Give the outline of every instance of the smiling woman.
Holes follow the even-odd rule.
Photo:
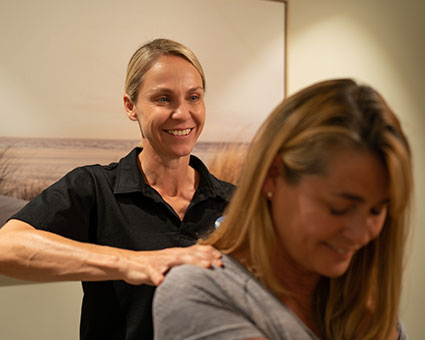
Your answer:
[[[129,118],[139,123],[142,134],[142,142],[145,149],[141,159],[143,168],[144,157],[151,157],[148,153],[160,153],[162,157],[181,161],[191,153],[200,135],[205,121],[204,82],[201,75],[194,65],[187,60],[177,56],[161,56],[146,73],[141,83],[136,101],[131,100],[129,95],[124,96],[125,107]]]
[[[406,339],[406,334],[398,318],[405,241],[408,229],[406,220],[412,184],[412,177],[409,145],[396,117],[379,94],[373,89],[348,79],[336,79],[315,84],[284,100],[268,117],[257,133],[250,147],[236,192],[226,211],[224,220],[215,232],[199,243],[213,246],[223,252],[223,267],[216,267],[212,270],[185,266],[171,269],[156,292],[154,303],[155,338],[159,340],[172,339],[320,339],[338,340],[347,339]]]
[[[221,264],[221,255],[214,247],[195,244],[199,237],[211,232],[217,219],[230,199],[234,186],[212,176],[203,163],[191,153],[204,125],[205,117],[204,93],[205,83],[203,71],[195,55],[185,45],[166,39],[156,39],[141,46],[131,58],[128,68],[124,106],[129,118],[140,123],[144,148],[136,148],[118,162],[106,166],[96,165],[80,167],[70,172],[34,199],[6,223],[0,230],[0,274],[20,279],[36,281],[53,281],[76,280],[83,281],[84,293],[80,331],[81,339],[149,339],[153,337],[151,306],[154,289],[163,279],[169,268],[186,263],[207,267]]]
[[[289,183],[280,175],[285,172],[279,156],[272,163],[270,174],[265,180],[264,191],[274,193],[270,201],[272,217],[281,246],[277,250],[277,254],[279,270],[277,272],[282,282],[288,281],[288,271],[305,285],[309,282],[315,286],[322,276],[329,277],[339,277],[346,272],[355,253],[379,235],[387,215],[388,193],[388,179],[387,172],[381,161],[373,154],[368,151],[343,148],[331,152],[325,174],[303,176],[299,183]],[[293,285],[292,290],[296,289],[297,285]]]

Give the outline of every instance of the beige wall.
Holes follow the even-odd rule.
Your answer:
[[[79,322],[82,294],[81,284],[76,282],[64,282],[60,283],[29,284],[4,286],[0,287],[0,339],[5,340],[75,340],[79,338]]]
[[[421,0],[355,0],[289,0],[288,91],[292,93],[304,86],[319,80],[336,77],[352,77],[376,87],[384,96],[401,119],[403,126],[407,132],[413,150],[416,204],[413,219],[413,234],[404,284],[403,306],[401,312],[401,318],[407,327],[411,340],[424,339],[425,329],[425,246],[425,231],[424,227],[425,211],[423,207],[425,200],[425,94],[425,2]]]
[[[422,340],[425,329],[423,318],[425,311],[425,249],[422,245],[425,240],[425,231],[421,222],[425,220],[423,205],[425,192],[424,176],[425,170],[425,136],[425,115],[423,111],[425,104],[424,43],[425,21],[422,17],[425,10],[422,0],[397,1],[393,0],[290,0],[289,17],[289,61],[288,80],[289,94],[317,80],[333,77],[353,77],[371,84],[380,90],[400,117],[411,141],[415,163],[416,189],[416,208],[413,220],[415,230],[405,281],[405,290],[401,317],[408,328],[411,340]],[[79,283],[51,283],[0,287],[0,338],[10,340],[39,340],[57,339],[66,340],[77,339],[81,289]]]

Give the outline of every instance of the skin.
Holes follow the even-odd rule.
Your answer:
[[[89,281],[122,280],[135,285],[145,284],[158,285],[163,281],[165,273],[173,266],[188,263],[207,268],[214,264],[221,265],[221,254],[213,248],[204,248],[197,245],[187,248],[172,248],[156,251],[134,251],[79,242],[71,240],[49,232],[37,230],[28,224],[17,220],[11,220],[0,229],[0,262],[1,274],[23,280],[46,282],[57,281]]]
[[[284,303],[311,329],[317,332],[312,309],[314,291],[321,276],[333,278],[343,275],[348,268],[355,252],[378,236],[383,227],[386,216],[389,200],[388,181],[386,169],[378,158],[369,152],[349,149],[344,149],[335,152],[331,157],[325,175],[304,175],[298,184],[290,184],[281,176],[282,164],[278,156],[275,159],[263,187],[264,194],[272,191],[273,195],[270,200],[272,217],[279,242],[279,251],[276,257],[276,273],[284,286],[294,293],[291,297],[281,297]]]
[[[124,103],[129,119],[139,123],[142,135],[143,150],[139,156],[139,164],[146,181],[161,194],[164,200],[168,202],[182,219],[186,210],[197,188],[199,177],[195,170],[189,166],[190,154],[204,126],[205,116],[204,91],[200,74],[192,64],[183,58],[175,56],[161,56],[144,76],[139,91],[136,103],[132,102],[128,95],[124,95]]]
[[[189,62],[179,57],[160,57],[145,75],[139,91],[137,103],[132,102],[128,95],[124,95],[124,105],[129,118],[140,123],[144,148],[139,157],[139,168],[146,181],[160,193],[182,219],[198,185],[199,177],[195,170],[189,166],[190,153],[202,130],[205,118],[205,107],[203,97],[202,79],[198,72]],[[155,251],[134,251],[78,242],[45,231],[37,230],[27,223],[17,220],[10,220],[0,230],[0,262],[1,274],[20,279],[36,281],[59,281],[68,280],[89,281],[122,280],[135,285],[144,284],[157,285],[161,283],[166,272],[173,266],[184,264],[192,264],[207,268],[213,265],[221,266],[221,253],[210,246],[195,245],[185,248],[172,248]]]
[[[172,162],[185,162],[189,156],[203,128],[205,120],[204,92],[201,75],[193,65],[182,57],[172,56],[161,56],[156,61],[154,65],[146,72],[139,90],[136,103],[132,102],[126,94],[124,98],[124,103],[129,119],[138,122],[142,133],[144,152],[152,157],[160,158],[167,163]]]

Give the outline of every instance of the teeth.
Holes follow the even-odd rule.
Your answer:
[[[334,248],[334,249],[337,253],[342,255],[348,252],[340,248]]]
[[[341,248],[338,248],[331,245],[327,244],[330,248],[337,252],[337,253],[342,255],[347,253],[347,251]]]
[[[167,130],[165,131],[172,135],[178,136],[182,136],[187,135],[190,133],[191,129],[189,127],[188,129],[180,130]]]

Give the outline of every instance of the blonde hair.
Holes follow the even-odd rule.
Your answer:
[[[155,39],[143,45],[136,50],[130,59],[127,69],[125,84],[125,92],[135,104],[136,103],[139,88],[143,81],[144,76],[158,58],[162,56],[176,56],[184,58],[192,64],[197,70],[201,76],[204,92],[206,86],[205,75],[199,60],[193,52],[185,46],[177,42],[167,39]]]
[[[224,253],[235,255],[248,252],[247,267],[251,267],[262,282],[275,294],[290,294],[275,276],[273,265],[278,244],[267,201],[262,192],[262,187],[269,169],[276,154],[281,155],[284,171],[283,176],[288,182],[297,183],[304,174],[319,174],[325,171],[328,156],[332,153],[333,146],[365,149],[374,153],[383,161],[389,174],[390,192],[390,206],[384,226],[379,236],[356,253],[347,271],[343,276],[333,279],[323,278],[317,288],[315,302],[315,320],[325,339],[387,339],[394,328],[397,317],[400,296],[404,249],[408,228],[407,216],[412,187],[411,158],[409,146],[396,117],[379,94],[368,86],[359,85],[349,78],[321,82],[311,86],[284,100],[269,116],[260,128],[251,144],[237,190],[225,213],[226,217],[220,227],[201,243],[213,245]],[[367,327],[365,323],[366,311],[370,311]]]

